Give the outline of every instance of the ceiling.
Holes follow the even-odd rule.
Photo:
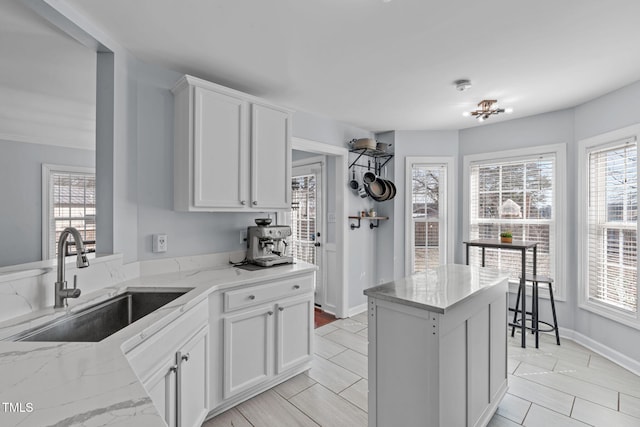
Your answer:
[[[490,118],[485,124],[572,107],[640,79],[640,24],[640,0],[539,0],[534,2],[514,0],[391,0],[139,0],[67,0],[70,5],[90,19],[141,60],[210,80],[297,109],[345,122],[373,131],[394,130],[436,130],[459,129],[479,125],[475,119],[461,116],[463,111],[474,109],[483,98],[498,99],[502,107],[513,107],[515,113]],[[470,79],[473,85],[467,92],[457,92],[452,82],[462,78]]]

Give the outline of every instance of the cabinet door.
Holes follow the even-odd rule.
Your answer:
[[[199,427],[208,412],[208,384],[207,380],[208,376],[208,357],[209,339],[208,326],[201,330],[182,347],[175,356],[180,365],[178,391],[178,401],[180,412],[178,416],[181,420],[179,427]]]
[[[176,368],[173,357],[157,367],[152,375],[147,380],[142,383],[158,412],[163,418],[169,427],[176,427]]]
[[[293,367],[310,359],[313,353],[312,345],[313,323],[313,300],[309,297],[285,300],[277,305],[277,332],[276,336],[277,356],[277,375]]]
[[[265,306],[224,318],[224,354],[223,359],[224,369],[223,373],[224,379],[223,397],[226,399],[240,392],[260,383],[273,375],[273,306]]]
[[[291,156],[290,133],[291,126],[290,113],[273,107],[259,104],[252,104],[251,153],[251,202],[253,207],[262,208],[289,209],[291,200]]]
[[[199,87],[194,87],[194,138],[192,158],[193,162],[193,203],[195,207],[226,208],[236,208],[248,205],[248,123],[247,118],[248,104],[244,100]]]

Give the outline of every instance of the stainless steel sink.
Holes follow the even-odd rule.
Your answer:
[[[68,342],[99,342],[127,326],[149,314],[192,289],[183,289],[162,290],[162,291],[131,290],[76,313],[70,314],[39,327],[20,333],[7,339],[11,341],[45,341]]]

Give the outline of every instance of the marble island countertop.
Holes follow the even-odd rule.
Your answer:
[[[233,267],[215,267],[145,276],[119,283],[87,294],[69,303],[69,308],[56,310],[50,308],[32,312],[0,323],[0,340],[4,340],[16,334],[53,320],[70,312],[76,312],[133,288],[192,288],[189,292],[98,343],[52,342],[22,342],[0,341],[0,426],[48,426],[101,425],[160,426],[165,424],[129,364],[124,354],[175,320],[183,313],[206,299],[212,292],[250,283],[281,278],[314,271],[316,266],[300,262],[292,265],[284,265],[257,271],[248,271]]]
[[[506,273],[494,269],[452,264],[449,264],[389,282],[385,284],[367,289],[363,292],[367,296],[415,307],[437,313],[443,313],[476,294],[499,284],[509,277]]]

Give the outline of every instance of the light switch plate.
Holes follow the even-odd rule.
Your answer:
[[[167,236],[166,234],[154,234],[152,239],[153,243],[153,251],[154,253],[158,253],[167,252],[168,247]]]
[[[331,212],[327,214],[327,222],[330,223],[336,223],[336,214]]]

